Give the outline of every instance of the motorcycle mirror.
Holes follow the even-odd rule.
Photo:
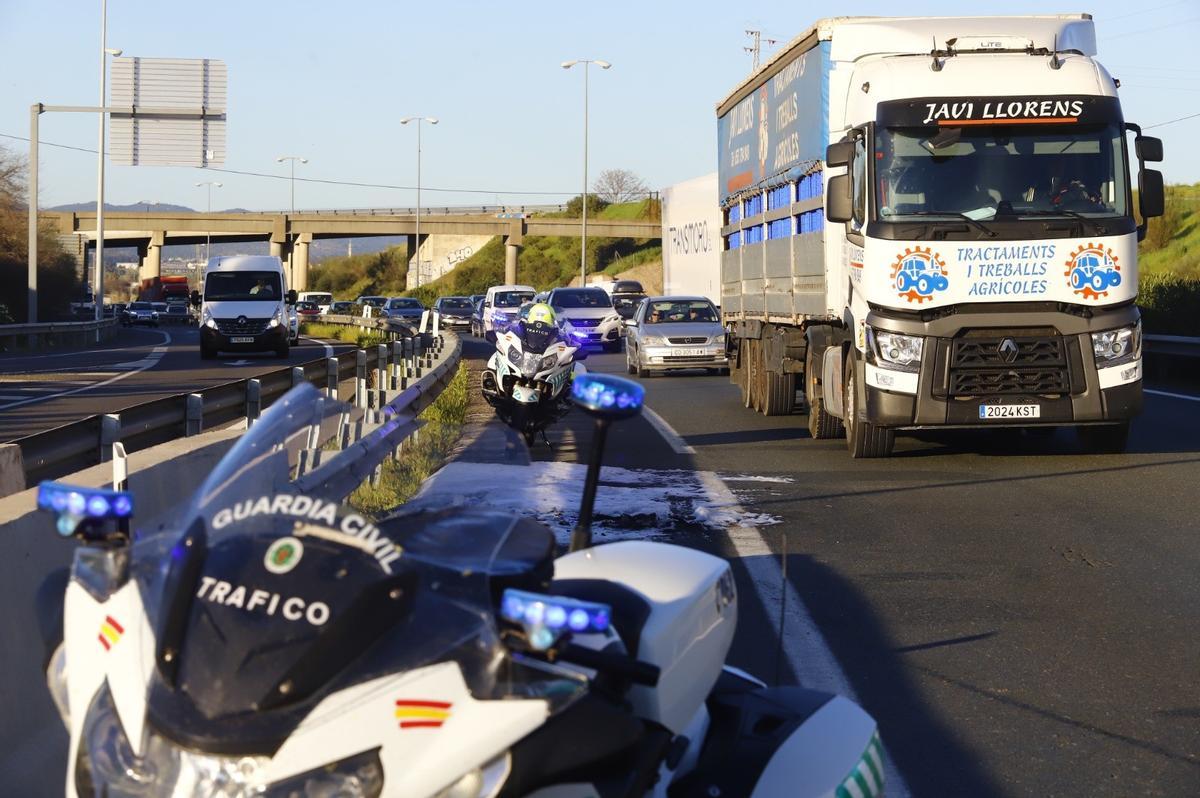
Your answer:
[[[574,376],[572,383],[571,396],[576,405],[596,419],[594,436],[577,524],[572,533],[570,552],[591,547],[591,526],[595,497],[608,427],[612,422],[636,416],[640,413],[644,402],[644,389],[639,383],[613,375],[590,372]]]
[[[38,488],[37,503],[40,510],[56,513],[57,517],[56,531],[64,537],[69,537],[80,531],[85,539],[103,540],[107,535],[94,536],[89,534],[91,528],[106,520],[116,521],[122,534],[127,535],[128,520],[133,516],[133,494],[128,492],[76,486],[52,481],[43,481]]]

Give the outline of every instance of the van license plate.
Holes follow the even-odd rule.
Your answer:
[[[254,337],[231,337],[231,343],[237,344],[244,343],[254,343]]]
[[[979,417],[984,420],[997,419],[1040,419],[1040,405],[1036,404],[980,404],[979,409]]]

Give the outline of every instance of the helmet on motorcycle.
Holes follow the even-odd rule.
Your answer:
[[[530,309],[526,321],[527,323],[531,324],[539,322],[550,325],[555,325],[557,321],[556,315],[553,310],[548,304],[542,303],[536,303]]]

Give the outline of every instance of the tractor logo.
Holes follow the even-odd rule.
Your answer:
[[[905,248],[904,253],[898,256],[893,266],[891,275],[895,289],[900,297],[919,304],[932,298],[935,292],[944,291],[949,287],[948,274],[945,264],[938,253],[932,252],[931,248]]]
[[[1089,243],[1073,251],[1066,263],[1066,271],[1064,272],[1074,293],[1088,299],[1097,299],[1107,296],[1109,288],[1114,288],[1120,285],[1122,281],[1118,259],[1110,247]]]

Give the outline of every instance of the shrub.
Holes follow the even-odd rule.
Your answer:
[[[1190,336],[1200,336],[1200,278],[1167,272],[1161,273],[1143,274],[1139,284],[1138,304],[1141,309],[1144,329],[1147,333]]]

